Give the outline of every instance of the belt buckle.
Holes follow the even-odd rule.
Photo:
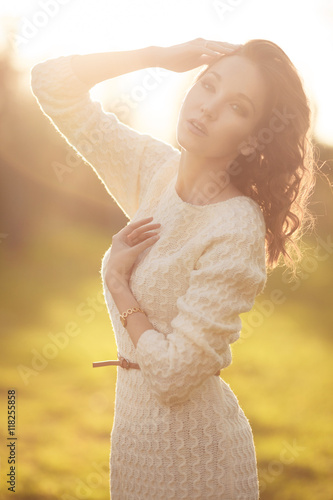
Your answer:
[[[130,367],[130,361],[127,359],[121,356],[119,359],[121,363],[120,364],[121,367],[127,369],[131,368]]]

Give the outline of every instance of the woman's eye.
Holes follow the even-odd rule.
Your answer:
[[[234,103],[232,104],[231,105],[232,109],[238,113],[244,116],[246,115],[246,111],[243,107],[238,105],[239,104]]]
[[[214,87],[205,81],[202,81],[201,84],[203,87],[209,90],[210,89],[214,89]]]

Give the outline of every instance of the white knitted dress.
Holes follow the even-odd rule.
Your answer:
[[[99,103],[91,101],[88,86],[76,78],[71,68],[71,55],[39,63],[32,69],[32,89],[42,108],[69,142],[90,164],[125,214],[132,220],[153,216],[155,222],[161,222],[160,240],[140,255],[134,267],[130,281],[131,290],[154,328],[141,334],[136,349],[119,319],[119,312],[104,282],[105,269],[110,249],[104,255],[101,269],[105,298],[120,355],[140,364],[141,369],[104,368],[117,370],[115,410],[111,439],[110,478],[112,500],[257,500],[259,495],[255,449],[250,424],[228,384],[213,374],[231,364],[231,344],[239,338],[242,324],[239,314],[251,310],[256,296],[263,291],[266,282],[265,251],[265,222],[259,206],[250,197],[242,196],[204,206],[184,202],[174,190],[181,151],[148,134],[142,134],[120,122],[113,113],[106,113]]]

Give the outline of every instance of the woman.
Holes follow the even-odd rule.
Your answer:
[[[228,384],[217,375],[232,362],[230,344],[239,339],[242,324],[239,314],[252,310],[256,296],[264,290],[268,268],[273,269],[282,254],[288,266],[294,261],[286,249],[287,243],[297,246],[293,238],[311,218],[305,206],[314,184],[311,145],[307,137],[309,129],[309,106],[296,70],[284,52],[270,41],[252,40],[242,46],[200,39],[169,47],[151,47],[130,51],[60,57],[36,65],[32,71],[32,89],[42,108],[71,145],[87,160],[130,221],[112,240],[112,245],[104,255],[101,269],[105,298],[116,338],[119,360],[101,364],[118,364],[114,421],[111,436],[111,492],[113,500],[169,500],[174,499],[257,500],[259,493],[255,448],[250,424]],[[99,103],[90,101],[89,89],[101,81],[143,68],[157,66],[181,73],[203,65],[208,66],[198,76],[183,100],[177,125],[177,139],[180,150],[147,134],[141,134],[118,120],[114,114],[104,112]]]

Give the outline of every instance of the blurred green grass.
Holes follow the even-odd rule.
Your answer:
[[[116,357],[116,347],[106,306],[101,303],[102,284],[99,273],[102,257],[112,239],[78,225],[68,228],[60,226],[34,234],[19,260],[12,259],[2,266],[2,278],[7,287],[2,291],[3,341],[0,375],[2,435],[6,435],[6,402],[8,389],[15,388],[17,392],[17,499],[51,500],[55,499],[68,500],[87,498],[97,500],[109,498],[109,474],[108,467],[111,429],[113,420],[116,368],[92,369],[92,361]],[[233,345],[233,364],[222,372],[222,377],[232,388],[252,426],[257,454],[261,494],[260,500],[327,500],[333,498],[332,471],[333,467],[332,434],[332,366],[331,315],[328,306],[328,276],[332,276],[332,256],[294,290],[282,282],[279,270],[270,278],[264,294],[257,298],[259,302],[265,299],[274,288],[280,288],[287,297],[285,302],[274,307],[273,313],[264,318],[260,325]],[[10,498],[4,486],[8,467],[5,446],[1,445],[1,498]],[[18,366],[32,368],[32,359],[36,351],[44,356],[44,368],[19,375]],[[52,339],[62,332],[63,346],[58,348]],[[250,312],[242,315],[243,329],[247,331]],[[71,326],[75,335],[63,334]],[[321,293],[324,300],[317,300]]]

